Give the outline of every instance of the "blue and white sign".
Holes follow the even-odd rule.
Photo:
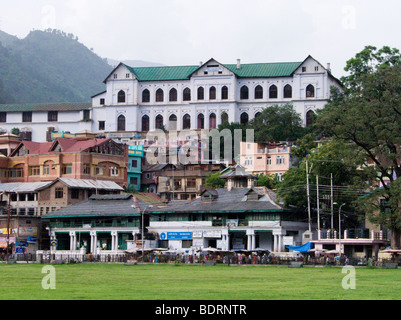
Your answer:
[[[37,237],[33,236],[28,236],[27,238],[27,242],[36,243],[37,241]]]
[[[160,239],[163,240],[192,240],[192,232],[168,232],[166,233],[161,233],[160,235]]]

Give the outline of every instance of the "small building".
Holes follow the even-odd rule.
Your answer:
[[[128,156],[127,179],[127,191],[132,189],[138,191],[140,190],[141,186],[142,163],[144,155],[144,149],[143,145],[128,146]]]
[[[142,231],[148,231],[144,227],[148,225],[149,218],[146,214],[152,206],[156,207],[164,204],[156,195],[139,193],[134,198],[131,194],[109,195],[93,195],[88,199],[77,204],[52,212],[42,218],[48,225],[51,240],[55,240],[57,244],[51,248],[52,252],[59,255],[66,254],[70,255],[73,254],[80,255],[89,253],[102,255],[109,254],[124,254],[124,250],[130,249],[130,245],[136,247],[137,241],[142,239]],[[153,237],[147,236],[148,241],[158,240]],[[142,229],[142,218],[144,222],[144,226]],[[151,243],[144,243],[146,247]]]
[[[282,180],[282,176],[293,164],[294,160],[291,154],[291,145],[287,143],[257,143],[241,142],[240,147],[240,164],[246,168],[247,172],[254,174],[275,175],[280,182]]]
[[[208,163],[198,163],[172,166],[170,169],[164,170],[162,174],[159,175],[158,180],[158,193],[162,199],[173,200],[192,200],[199,196],[204,188],[207,176],[211,173],[217,173],[226,168],[224,164],[210,162]]]
[[[128,160],[128,153],[127,146],[117,143],[110,139],[101,139],[78,136],[74,138],[57,138],[52,142],[43,142],[21,141],[18,145],[5,160],[0,159],[0,178],[1,182],[33,182],[52,181],[57,178],[86,179],[105,180],[117,182],[121,186],[125,186],[127,181],[127,176],[126,167]]]

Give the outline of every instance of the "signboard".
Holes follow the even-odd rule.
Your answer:
[[[241,238],[233,238],[233,244],[232,248],[235,249],[245,249],[245,244],[243,243],[243,239]]]
[[[203,237],[203,233],[200,229],[199,231],[193,231],[192,233],[192,237],[195,238],[201,238]]]
[[[21,247],[28,247],[28,243],[25,241],[17,241],[16,244],[16,246]]]
[[[27,242],[32,243],[36,243],[37,241],[37,237],[33,236],[28,236],[27,238]]]
[[[283,236],[283,245],[286,246],[294,246],[294,237],[292,236]]]
[[[226,219],[226,226],[233,227],[238,227],[238,219]]]
[[[51,246],[57,246],[57,240],[51,240],[50,243]]]
[[[16,241],[15,237],[9,237],[9,242],[11,243],[15,243],[15,239]],[[7,242],[7,237],[0,237],[0,242]]]
[[[19,236],[37,236],[37,227],[19,227]]]
[[[27,249],[26,247],[16,247],[16,253],[26,253]]]
[[[203,233],[203,237],[206,238],[221,238],[222,233],[221,230],[204,230]]]
[[[161,233],[160,235],[160,239],[163,240],[192,240],[192,233],[190,232],[169,232],[165,233]]]

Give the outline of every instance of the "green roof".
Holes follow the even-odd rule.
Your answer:
[[[239,78],[250,78],[248,77],[259,78],[287,77],[292,75],[303,62],[286,62],[282,63],[266,63],[242,64],[240,69],[237,69],[237,64],[222,65],[232,72]],[[193,73],[201,67],[199,66],[178,66],[156,67],[131,67],[124,65],[137,77],[138,81],[155,81],[178,80],[188,80]]]
[[[292,75],[299,67],[303,62],[291,62],[287,63],[265,63],[245,64],[241,64],[241,68],[237,70],[237,65],[233,64],[225,65],[225,67],[234,73],[239,77],[245,78],[249,77],[256,78],[283,77],[287,77]]]
[[[0,112],[14,112],[37,111],[76,111],[87,110],[92,108],[92,103],[69,103],[47,104],[30,104],[0,104]]]
[[[200,66],[180,66],[158,67],[140,67],[134,68],[126,66],[130,71],[134,73],[139,81],[155,81],[178,80],[182,80],[189,79],[190,75],[197,70]]]

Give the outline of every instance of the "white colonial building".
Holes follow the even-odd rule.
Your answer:
[[[39,142],[50,140],[51,132],[71,132],[90,131],[111,137],[132,138],[138,134],[161,128],[177,131],[188,130],[211,129],[226,121],[246,123],[256,117],[264,108],[274,105],[292,104],[303,120],[305,126],[311,121],[313,113],[318,109],[323,108],[329,99],[331,86],[341,87],[340,81],[331,74],[329,65],[325,67],[309,55],[304,61],[298,62],[241,64],[239,59],[236,64],[222,64],[213,59],[201,64],[192,66],[132,67],[120,63],[105,80],[106,90],[92,97],[92,103],[35,104],[13,105],[0,105],[0,133],[10,133],[13,128],[19,129],[22,138]]]
[[[121,63],[117,66],[105,80],[107,90],[92,97],[93,113],[93,126],[92,131],[108,133],[127,132],[146,132],[161,128],[179,131],[189,129],[194,130],[215,128],[224,121],[246,123],[255,117],[265,108],[273,105],[290,103],[301,116],[305,125],[310,121],[312,113],[325,106],[329,99],[331,86],[341,87],[340,81],[331,75],[329,64],[327,69],[309,55],[303,62],[241,64],[239,59],[236,64],[222,64],[213,59],[196,66],[145,67],[133,68]]]

